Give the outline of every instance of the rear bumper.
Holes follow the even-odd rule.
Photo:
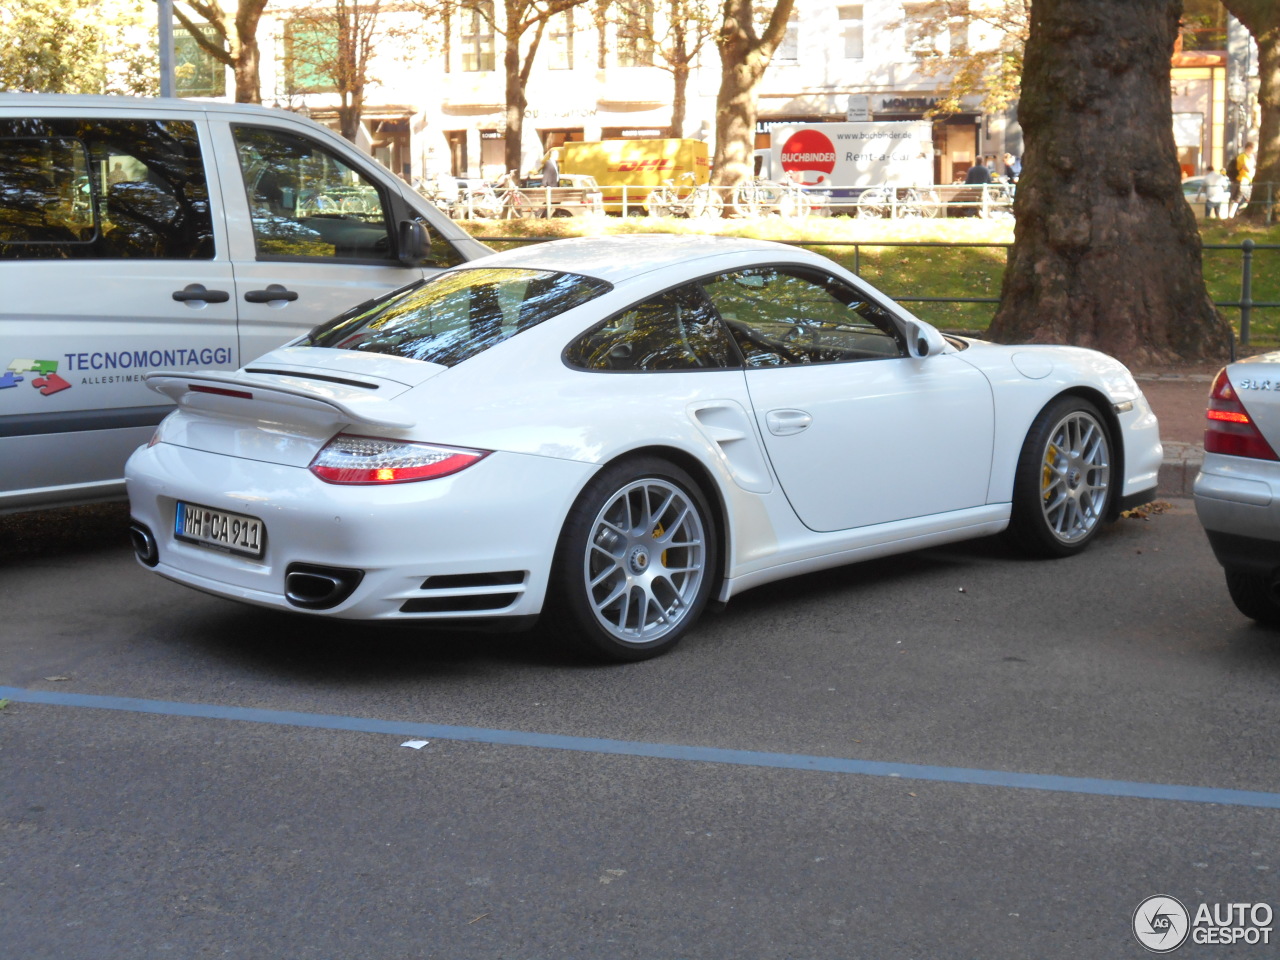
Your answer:
[[[256,605],[342,619],[458,622],[533,617],[541,611],[563,518],[594,466],[574,461],[496,453],[459,474],[435,480],[378,487],[343,487],[320,482],[305,469],[203,452],[164,443],[137,451],[126,467],[132,516],[153,534],[156,553],[153,572],[200,591]],[[176,539],[173,531],[178,500],[257,518],[265,524],[265,549],[258,559]],[[300,568],[324,574],[332,567],[359,573],[358,585],[338,604],[309,607],[290,599],[287,577]]]
[[[1271,575],[1280,569],[1280,463],[1208,453],[1194,485],[1194,498],[1198,516],[1216,556],[1221,565]]]

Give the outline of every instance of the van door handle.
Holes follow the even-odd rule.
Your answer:
[[[201,301],[211,303],[224,303],[230,299],[229,293],[221,290],[209,290],[199,283],[188,284],[182,291],[173,291],[172,296],[173,301],[184,302]]]
[[[806,429],[812,422],[812,416],[805,412],[795,409],[782,409],[769,412],[766,416],[766,421],[769,431],[776,436],[785,436],[798,434]]]
[[[245,301],[251,303],[268,303],[276,301],[296,301],[299,295],[296,291],[292,291],[280,284],[269,284],[265,290],[255,290],[247,291],[244,296]]]

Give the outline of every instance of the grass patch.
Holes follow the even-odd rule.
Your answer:
[[[998,297],[1006,259],[1004,245],[1013,241],[1013,220],[950,219],[893,221],[838,217],[791,221],[775,217],[697,221],[678,218],[620,217],[609,216],[520,221],[472,221],[459,224],[480,238],[540,238],[646,233],[713,234],[800,243],[834,259],[860,275],[940,329],[984,335],[994,313],[995,303],[918,303],[916,297],[961,298]],[[1201,222],[1201,236],[1206,246],[1229,244],[1233,249],[1205,249],[1203,259],[1206,286],[1216,302],[1229,303],[1240,301],[1242,260],[1239,244],[1247,238],[1260,245],[1280,245],[1280,223],[1269,227],[1238,222]],[[1252,300],[1280,304],[1280,249],[1254,251]],[[1280,308],[1254,308],[1250,322],[1250,352],[1280,348]],[[1222,306],[1222,312],[1240,334],[1240,309]],[[924,247],[895,245],[920,243],[987,244],[991,246]],[[516,245],[510,242],[490,241],[497,250]]]

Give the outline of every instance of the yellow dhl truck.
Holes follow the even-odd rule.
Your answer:
[[[559,169],[562,174],[583,174],[593,176],[601,189],[605,212],[624,213],[624,186],[626,213],[644,214],[646,201],[652,189],[671,181],[677,186],[706,183],[711,175],[707,143],[691,139],[619,139],[582,142],[566,142],[559,149]]]

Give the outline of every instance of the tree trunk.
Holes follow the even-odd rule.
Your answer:
[[[235,101],[239,103],[261,103],[259,68],[259,51],[255,38],[249,42],[241,43],[240,54],[234,62]]]
[[[673,79],[673,97],[670,132],[670,137],[675,138],[683,137],[687,106],[687,86],[691,68],[687,62],[679,62],[672,67]]]
[[[1276,199],[1280,199],[1280,4],[1273,0],[1223,0],[1223,5],[1248,30],[1258,46],[1259,56],[1258,74],[1259,82],[1260,125],[1258,132],[1258,163],[1255,179],[1256,187],[1252,205],[1245,210],[1260,217],[1266,210],[1261,201],[1266,200],[1269,183]]]
[[[1231,333],[1207,295],[1202,274],[1201,244],[1192,210],[1183,197],[1171,119],[1170,63],[1182,0],[1036,0],[1032,7],[1018,116],[1025,137],[1025,154],[1015,202],[1016,224],[999,306],[989,334],[997,341],[1064,343],[1100,349],[1132,365],[1225,357]]]
[[[234,72],[236,91],[236,102],[261,103],[260,88],[260,53],[256,34],[267,0],[241,0],[235,16],[235,32],[238,39],[238,53],[234,65]]]
[[[721,58],[721,83],[717,95],[716,141],[711,182],[719,186],[731,186],[753,175],[754,138],[757,114],[757,92],[774,51],[784,35],[794,0],[776,0],[764,35],[756,37],[750,0],[724,0],[724,17],[717,43]]]
[[[508,39],[504,52],[505,86],[506,106],[505,110],[506,122],[504,152],[504,161],[507,171],[515,170],[518,177],[522,172],[522,147],[524,114],[527,104],[524,80],[521,74],[519,50],[519,38]]]

